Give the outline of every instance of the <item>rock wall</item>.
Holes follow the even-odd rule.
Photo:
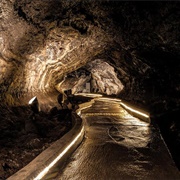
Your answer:
[[[79,10],[83,4],[77,1],[73,3],[62,1],[12,1],[3,1],[1,5],[1,16],[2,18],[0,38],[1,42],[1,64],[8,77],[8,81],[5,77],[5,74],[1,80],[2,87],[1,91],[6,94],[5,96],[3,96],[5,102],[9,104],[17,104],[19,98],[30,94],[33,96],[42,93],[46,93],[55,91],[55,85],[58,84],[66,73],[73,71],[90,61],[92,57],[102,52],[109,40],[109,36],[104,36],[105,33],[103,29],[97,27],[97,25],[90,18],[86,12],[79,12]],[[10,96],[11,98],[11,102],[7,99],[6,95]],[[12,69],[8,67],[12,65]]]
[[[106,60],[100,59],[96,59],[90,62],[89,62],[84,66],[76,71],[73,72],[69,74],[68,75],[64,80],[59,83],[56,87],[59,92],[63,92],[65,90],[71,89],[73,94],[75,93],[82,92],[87,92],[88,90],[85,83],[89,83],[90,88],[90,92],[95,93],[100,93],[110,95],[118,95],[122,91],[124,87],[120,80],[117,78],[117,74],[115,73],[114,68],[107,63]]]
[[[60,0],[1,0],[0,9],[0,17],[1,21],[0,26],[0,82],[1,102],[11,105],[17,105],[23,103],[27,103],[27,97],[38,96],[41,102],[47,100],[44,104],[53,103],[54,99],[50,98],[52,96],[57,97],[57,87],[63,80],[66,75],[77,70],[82,67],[86,67],[87,63],[98,59],[102,59],[111,66],[113,67],[119,81],[113,75],[113,86],[109,80],[105,84],[114,88],[102,89],[101,91],[108,94],[121,92],[119,96],[129,101],[133,101],[145,105],[150,105],[150,109],[155,113],[159,113],[165,110],[172,109],[179,106],[179,95],[180,89],[179,82],[180,78],[179,74],[180,60],[179,32],[180,2],[129,2],[107,1],[84,1],[78,0],[72,1]],[[121,86],[116,86],[120,82]]]

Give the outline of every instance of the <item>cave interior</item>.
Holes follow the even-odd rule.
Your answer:
[[[57,96],[67,90],[71,89],[73,94],[83,92],[100,93],[106,95],[120,98],[147,110],[151,115],[152,122],[158,125],[178,168],[180,168],[180,124],[178,116],[180,109],[180,23],[180,2],[176,1],[154,1],[150,2],[122,1],[94,0],[88,1],[76,0],[72,1],[62,0],[1,0],[0,7],[0,97],[1,104],[0,113],[2,128],[4,121],[12,121],[11,119],[15,117],[12,113],[12,108],[19,108],[23,111],[22,106],[27,106],[30,99],[36,96],[39,103],[40,110],[44,112],[49,112],[55,107],[59,108]],[[17,118],[22,115],[20,109],[16,114]]]

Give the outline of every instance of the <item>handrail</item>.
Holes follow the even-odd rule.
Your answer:
[[[72,117],[74,121],[74,125],[72,129],[61,138],[53,143],[53,144],[36,157],[36,158],[27,165],[11,176],[6,180],[31,180],[31,179],[35,180],[39,180],[46,175],[51,168],[58,163],[59,163],[69,157],[72,153],[79,145],[82,141],[84,136],[84,126],[82,120],[79,115],[80,115],[82,110],[91,106],[94,102],[93,100],[91,101],[86,103],[80,104],[78,109],[76,110],[77,111],[72,113]]]
[[[18,179],[25,180],[31,180],[31,179],[35,180],[39,180],[46,175],[51,168],[58,163],[62,162],[72,154],[72,153],[79,145],[82,141],[84,136],[85,130],[84,132],[84,127],[81,117],[80,119],[81,111],[91,106],[92,106],[95,100],[93,99],[89,102],[87,102],[79,105],[79,107],[76,111],[72,113],[72,117],[74,121],[74,125],[72,129],[61,138],[55,142],[48,148],[36,157],[36,158],[23,168],[7,179],[8,180],[20,180]],[[139,114],[138,108],[133,107],[129,104],[122,101],[123,100],[116,99],[116,101],[119,101],[120,105],[128,111],[130,111],[133,115],[138,117],[148,122],[150,122],[150,118],[148,113],[144,113],[140,112]]]
[[[132,115],[140,119],[149,123],[151,123],[150,114],[150,113],[142,109],[137,106],[132,104],[133,103],[129,103],[121,99],[112,97],[103,97],[98,99],[106,99],[110,101],[112,100],[113,101],[119,102],[120,105],[127,111]]]
[[[150,114],[151,113],[146,112],[148,111],[143,110],[136,106],[131,104],[131,103],[124,102],[123,99],[120,103],[121,106],[131,114],[136,117],[146,122],[151,123]]]

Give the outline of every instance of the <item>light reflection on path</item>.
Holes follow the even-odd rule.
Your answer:
[[[101,141],[108,142],[113,142],[128,147],[146,147],[149,142],[151,139],[151,130],[148,123],[140,120],[139,119],[132,116],[125,110],[119,106],[119,103],[115,102],[110,102],[109,103],[108,98],[103,98],[98,101],[99,104],[96,104],[96,109],[101,109],[101,112],[96,112],[92,113],[90,109],[85,111],[84,112],[86,119],[88,119],[87,117],[91,116],[91,120],[86,120],[87,126],[90,127],[86,132],[87,136],[93,136],[95,130],[97,131],[98,127],[101,130],[95,134],[98,136],[102,136]],[[105,107],[101,108],[102,104]],[[112,110],[111,108],[110,106],[112,106]],[[95,117],[97,118],[92,118]]]
[[[120,102],[110,101],[106,98],[102,99],[96,100],[92,107],[82,111],[82,116],[84,120],[85,128],[86,132],[84,141],[64,166],[59,168],[58,176],[52,178],[52,173],[49,179],[70,180],[97,180],[142,179],[150,180],[157,179],[170,179],[168,180],[180,179],[179,172],[175,166],[161,137],[157,128],[130,115],[118,104]],[[55,170],[53,175],[57,175],[57,170]]]

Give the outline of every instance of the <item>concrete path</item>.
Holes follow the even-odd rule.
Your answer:
[[[63,167],[59,167],[58,174],[56,169],[49,175],[45,179],[70,180],[128,180],[140,179],[147,180],[171,180],[180,179],[180,174],[173,161],[160,135],[158,128],[131,116],[115,101],[110,101],[100,98],[94,102],[92,107],[85,110],[81,113],[84,119],[86,134],[83,142],[80,146],[69,159]]]

